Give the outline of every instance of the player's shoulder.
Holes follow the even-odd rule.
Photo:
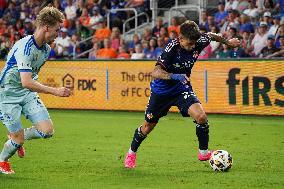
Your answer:
[[[22,38],[15,43],[15,46],[20,46],[18,47],[22,46],[25,46],[29,44],[32,45],[33,43],[32,39],[32,35],[28,35],[28,36]]]
[[[180,45],[179,39],[177,38],[173,38],[175,39],[171,39],[166,45],[165,48],[165,52],[168,52],[173,51],[179,47]]]

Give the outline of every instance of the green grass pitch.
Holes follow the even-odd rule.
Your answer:
[[[142,144],[138,153],[137,166],[136,170],[128,170],[123,167],[124,156],[129,147],[134,131],[143,120],[144,116],[143,112],[77,111],[49,110],[57,131],[52,139],[44,140],[34,140],[25,142],[26,156],[23,160],[15,156],[11,158],[12,166],[17,174],[11,175],[0,174],[0,189],[84,189],[118,188],[116,189],[139,188],[144,189],[193,188],[212,189],[216,188],[237,189],[284,188],[284,149],[284,117],[235,116],[231,115],[209,115],[210,127],[210,149],[224,149],[230,152],[233,157],[233,167],[228,173],[215,173],[210,167],[208,162],[198,162],[197,157],[197,140],[195,134],[195,126],[190,118],[182,118],[179,114],[171,113],[160,121],[156,128]],[[1,147],[6,139],[6,129],[0,123],[0,137]],[[28,121],[24,121],[25,126],[29,125]]]

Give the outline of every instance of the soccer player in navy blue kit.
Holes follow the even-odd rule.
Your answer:
[[[205,161],[209,159],[211,155],[211,151],[208,150],[209,134],[209,126],[206,114],[200,102],[194,92],[190,83],[190,76],[193,66],[202,50],[213,40],[227,45],[233,48],[240,45],[240,41],[235,38],[228,40],[217,34],[213,33],[207,33],[201,34],[199,28],[195,22],[187,20],[180,27],[180,33],[179,38],[173,40],[167,44],[157,61],[156,65],[152,73],[154,80],[150,83],[151,89],[151,94],[145,114],[145,121],[140,127],[135,130],[131,145],[125,159],[125,168],[134,168],[136,165],[136,153],[139,147],[142,142],[158,123],[159,119],[167,114],[171,106],[177,106],[179,109],[182,116],[187,117],[191,116],[193,118],[196,125],[196,133],[199,143],[198,159],[201,161]]]

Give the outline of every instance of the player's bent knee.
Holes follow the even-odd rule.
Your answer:
[[[196,119],[196,122],[200,124],[206,123],[208,120],[207,121],[207,116],[204,112],[203,114],[198,115]]]
[[[153,130],[157,123],[153,123],[145,122],[142,128],[143,128],[142,131],[143,133],[147,135],[148,134]]]

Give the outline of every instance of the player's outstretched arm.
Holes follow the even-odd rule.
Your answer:
[[[26,88],[30,89],[32,91],[40,93],[52,94],[56,96],[65,97],[71,96],[70,95],[71,93],[69,89],[64,87],[57,88],[46,86],[33,79],[32,78],[32,73],[30,72],[20,72],[21,82],[23,87]]]
[[[152,77],[156,79],[174,80],[178,80],[184,84],[186,84],[191,80],[184,74],[175,74],[169,73],[163,69],[162,68],[160,65],[156,65],[153,71],[152,72]]]
[[[233,48],[240,46],[240,41],[236,38],[229,39],[229,40],[225,38],[220,35],[215,33],[209,32],[208,34],[212,39],[213,40],[219,42],[220,42],[227,45],[228,47]]]

